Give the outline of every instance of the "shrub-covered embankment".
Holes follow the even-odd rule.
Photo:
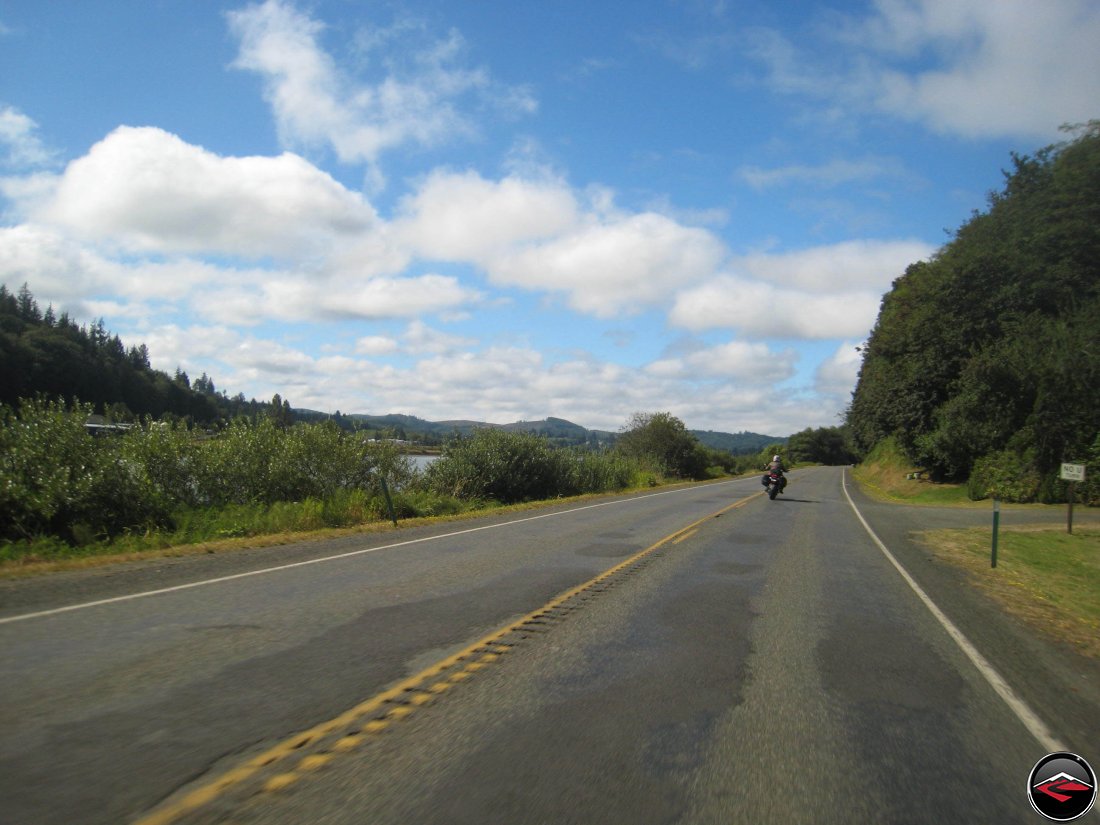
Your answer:
[[[642,450],[636,438],[624,438],[627,449],[600,451],[553,448],[544,437],[489,428],[448,443],[440,459],[419,473],[392,443],[373,442],[328,423],[285,425],[271,417],[239,418],[217,433],[191,428],[181,423],[149,422],[93,437],[85,425],[92,407],[39,399],[21,402],[18,408],[0,407],[0,562],[125,552],[239,537],[346,527],[389,518],[383,479],[398,518],[447,515],[482,507],[652,486],[668,479],[714,477],[734,469],[733,457],[691,447],[682,466],[669,463],[660,438]]]

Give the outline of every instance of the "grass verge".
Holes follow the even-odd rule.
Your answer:
[[[882,501],[930,506],[948,506],[989,507],[988,502],[973,502],[968,499],[966,484],[933,483],[926,478],[917,479],[908,477],[920,471],[905,458],[892,439],[886,439],[874,448],[861,463],[853,468],[852,475],[869,497]]]
[[[299,517],[287,519],[287,505],[270,508],[226,508],[220,511],[194,514],[196,519],[204,522],[203,529],[196,529],[193,522],[188,522],[187,529],[126,535],[115,539],[76,546],[48,537],[26,542],[0,544],[0,579],[11,579],[62,571],[83,569],[139,560],[219,553],[331,539],[349,535],[391,532],[395,529],[387,519],[365,510],[360,521],[330,526]],[[401,529],[431,524],[467,520],[495,514],[530,511],[562,504],[580,503],[618,495],[647,492],[657,487],[670,488],[698,483],[649,479],[642,486],[614,492],[584,494],[572,497],[505,505],[494,502],[419,501],[417,496],[397,496],[395,502]],[[324,505],[305,502],[303,509],[307,514]],[[279,518],[260,518],[273,510]]]
[[[1049,525],[1003,527],[999,532],[998,566],[991,569],[991,537],[989,528],[931,530],[917,535],[937,558],[965,570],[974,586],[1012,614],[1047,636],[1067,644],[1087,656],[1100,659],[1100,526],[1075,526],[1073,535]]]

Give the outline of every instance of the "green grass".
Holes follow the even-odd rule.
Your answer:
[[[183,552],[211,552],[243,545],[283,544],[313,536],[332,535],[342,531],[373,528],[387,523],[388,513],[381,498],[358,490],[341,491],[327,500],[308,498],[299,502],[279,502],[269,505],[256,504],[232,505],[217,508],[182,510],[174,514],[171,527],[128,532],[109,538],[88,537],[87,542],[71,544],[50,536],[15,542],[0,542],[0,575],[60,569],[71,566],[84,566],[173,549]],[[478,509],[483,505],[425,492],[411,492],[407,494],[395,493],[393,499],[395,514],[404,519],[450,515]]]
[[[1100,658],[1100,527],[1076,526],[1072,535],[1063,527],[1019,526],[999,531],[997,568],[991,568],[991,532],[989,528],[926,531],[920,535],[920,540],[929,547],[937,558],[966,570],[972,582],[1007,611],[1032,625],[1038,630],[1072,646],[1085,655]]]
[[[921,471],[905,458],[892,439],[887,439],[876,446],[851,473],[867,495],[879,500],[891,502],[932,506],[980,506],[989,507],[988,503],[973,502],[968,499],[966,484],[952,484],[934,483],[926,478],[916,479],[908,477]]]
[[[964,569],[973,585],[1009,613],[1029,623],[1038,632],[1067,643],[1085,655],[1100,658],[1100,528],[1091,525],[1077,526],[1071,536],[1064,527],[1040,526],[1016,526],[998,531],[998,568],[991,568],[991,528],[933,530],[919,534],[919,539],[931,549],[937,559]],[[971,502],[964,484],[939,484],[907,477],[919,470],[906,460],[891,439],[878,445],[853,471],[853,476],[866,494],[881,501],[911,505],[991,508],[990,501]],[[1012,505],[1012,510],[1049,510],[1049,505]]]
[[[359,533],[393,530],[381,500],[351,490],[324,502],[314,499],[265,505],[239,505],[177,513],[173,529],[134,532],[81,545],[72,545],[54,537],[42,537],[27,541],[0,542],[0,579],[97,566],[135,559],[226,552],[242,548],[276,546]],[[663,486],[677,486],[691,482],[670,481],[645,473],[638,475],[630,488],[610,493],[591,493],[565,498],[505,505],[492,501],[466,501],[427,491],[394,492],[393,505],[402,527],[435,522],[469,519],[491,512],[515,512],[537,509],[567,502],[579,502]]]

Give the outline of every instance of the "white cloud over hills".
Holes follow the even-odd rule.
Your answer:
[[[1100,12],[1092,2],[1064,0],[1038,7],[1018,1],[880,0],[869,7],[848,5],[784,28],[746,24],[732,6],[707,6],[706,33],[633,29],[622,36],[621,55],[534,53],[529,61],[491,57],[491,39],[400,8],[387,24],[357,11],[356,23],[327,21],[349,9],[266,0],[218,17],[236,50],[225,73],[257,82],[279,150],[232,155],[198,145],[162,125],[119,121],[69,151],[67,163],[21,101],[0,102],[0,281],[88,321],[101,315],[130,343],[146,342],[160,369],[210,373],[220,388],[263,396],[276,392],[307,408],[501,421],[555,415],[592,427],[617,428],[636,410],[669,410],[697,428],[778,432],[835,423],[859,370],[856,349],[875,321],[883,294],[908,265],[934,254],[942,223],[908,216],[908,201],[956,182],[898,137],[909,130],[950,149],[991,136],[1048,135],[1064,120],[1088,118],[1100,95]],[[688,129],[658,147],[656,109],[632,124],[607,83],[631,83],[657,53],[659,64],[644,80],[646,97],[674,78],[684,98],[713,82],[712,100],[734,99],[728,110],[700,108],[695,129],[714,128],[721,138],[696,149]],[[877,232],[831,234],[804,222],[799,209],[860,198],[865,210],[890,211]],[[604,155],[609,175],[569,168],[614,137],[622,141]],[[885,120],[890,143],[861,142],[858,134]],[[607,108],[625,121],[587,134]],[[768,114],[760,135],[747,128]],[[690,42],[706,45],[688,61]]]

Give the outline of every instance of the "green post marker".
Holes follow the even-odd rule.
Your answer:
[[[991,567],[996,569],[997,563],[998,534],[999,526],[999,518],[1000,512],[998,499],[994,498],[993,503],[993,521],[992,544]]]
[[[1073,513],[1075,494],[1075,482],[1071,480],[1068,484],[1069,488],[1068,502],[1067,533],[1072,535],[1073,519]]]
[[[380,476],[381,486],[390,519],[393,523],[395,529],[398,525],[390,493],[384,476]]]

